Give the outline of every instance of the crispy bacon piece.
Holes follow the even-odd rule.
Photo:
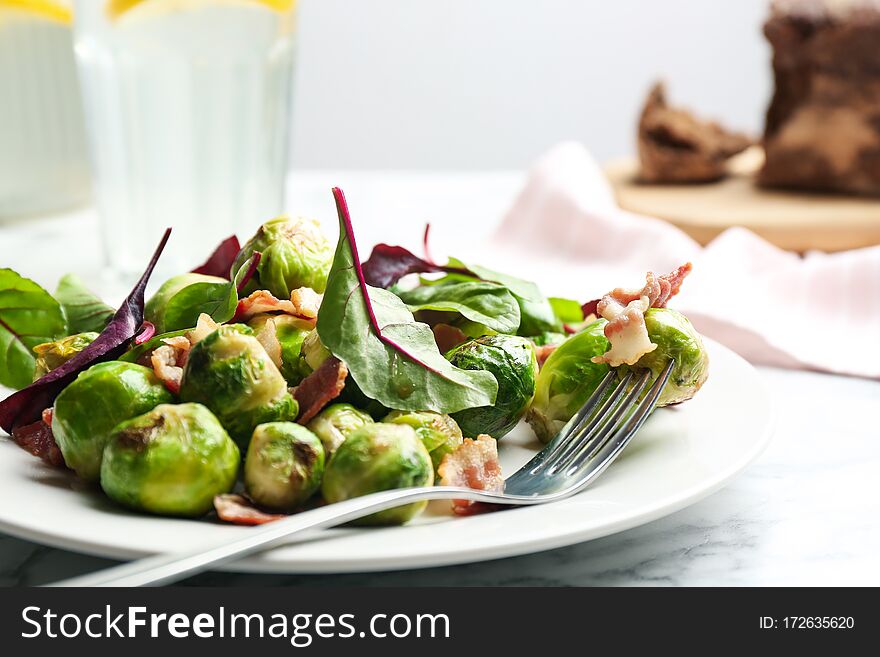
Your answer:
[[[196,327],[185,334],[191,345],[193,346],[219,328],[220,326],[211,316],[205,313],[201,313],[197,321]]]
[[[219,519],[229,523],[248,526],[260,525],[286,517],[284,514],[267,513],[257,508],[245,496],[234,494],[215,495],[214,502],[214,507]]]
[[[645,312],[652,307],[660,308],[665,307],[668,301],[679,292],[683,281],[693,268],[690,262],[667,274],[659,277],[652,272],[647,272],[645,285],[640,289],[631,289],[617,288],[605,295],[596,305],[596,312],[609,322],[604,329],[605,335],[612,345],[605,354],[592,358],[593,363],[607,363],[614,368],[623,364],[633,365],[644,355],[656,349],[657,345],[650,341],[644,319]]]
[[[259,290],[239,301],[232,322],[246,322],[256,315],[266,313],[281,313],[293,316],[314,327],[322,298],[322,296],[309,288],[300,288],[292,291],[290,300],[280,300],[266,290]]]
[[[475,440],[466,438],[456,450],[444,456],[438,469],[441,485],[466,487],[491,492],[504,492],[504,482],[498,456],[496,440],[485,434],[481,434]],[[469,515],[491,509],[493,505],[485,504],[476,504],[468,500],[453,500],[453,511],[458,515]]]
[[[52,415],[52,408],[43,410],[41,419],[33,423],[12,428],[11,436],[14,442],[34,456],[41,458],[44,462],[57,467],[66,467],[62,454],[55,440],[51,429]]]
[[[255,336],[276,366],[280,368],[282,365],[282,346],[277,336],[276,327],[274,320],[269,318],[262,326]]]
[[[331,356],[324,361],[319,367],[302,381],[292,392],[299,405],[299,414],[296,421],[301,424],[306,424],[330,402],[337,397],[343,390],[348,373],[346,365],[335,357]]]
[[[432,328],[439,351],[445,353],[455,347],[467,341],[467,337],[459,328],[443,323],[439,323]]]
[[[150,356],[150,364],[156,375],[172,393],[178,394],[184,368],[192,345],[189,339],[183,336],[177,336],[163,339],[163,345],[153,350]]]
[[[543,366],[546,361],[554,351],[559,347],[558,343],[553,345],[541,345],[534,347],[539,368]]]

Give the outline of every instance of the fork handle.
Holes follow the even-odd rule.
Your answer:
[[[276,546],[310,531],[337,526],[385,510],[417,501],[440,499],[465,499],[498,503],[506,501],[502,497],[463,488],[438,486],[401,489],[380,492],[328,505],[265,524],[259,527],[246,529],[240,537],[233,540],[215,541],[191,551],[158,555],[141,559],[90,574],[50,584],[57,587],[139,586],[154,586],[168,583],[205,570]]]

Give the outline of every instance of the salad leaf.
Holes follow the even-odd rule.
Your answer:
[[[67,333],[74,334],[92,332],[101,332],[113,317],[114,309],[105,303],[85,286],[84,282],[76,274],[67,274],[60,279],[56,292],[55,297],[60,303],[67,320]]]
[[[239,241],[235,235],[234,235],[221,242],[205,263],[198,267],[192,270],[192,273],[207,275],[230,279],[232,266],[241,248]]]
[[[414,273],[430,273],[447,271],[447,268],[435,264],[419,257],[403,247],[384,244],[378,244],[373,249],[369,258],[362,265],[363,276],[367,284],[376,287],[386,289],[393,285],[406,275]]]
[[[192,328],[187,328],[155,335],[140,344],[133,345],[130,349],[117,358],[117,360],[134,363],[138,363],[143,356],[164,344],[163,340],[169,338],[183,336],[189,332]]]
[[[318,335],[332,354],[344,362],[358,387],[368,396],[389,408],[403,410],[431,410],[442,413],[450,413],[467,408],[493,405],[497,392],[497,382],[491,373],[484,371],[466,371],[454,367],[439,352],[432,331],[427,325],[415,322],[411,313],[397,296],[386,290],[368,286],[360,262],[347,205],[342,190],[333,188],[340,224],[340,237],[317,322]]]
[[[550,297],[548,300],[558,320],[564,324],[577,324],[584,321],[584,314],[581,302],[569,299],[554,297]]]
[[[164,316],[164,328],[168,331],[193,328],[203,312],[219,323],[227,322],[234,316],[239,297],[239,293],[249,281],[255,272],[261,257],[260,252],[254,252],[250,260],[244,263],[237,273],[234,279],[227,282],[200,282],[184,287],[168,300]]]
[[[32,348],[39,344],[52,341],[66,335],[67,325],[61,306],[49,293],[36,283],[7,268],[0,270],[0,384],[17,389],[26,387],[33,379],[36,360]]]
[[[150,276],[166,244],[171,232],[170,227],[166,231],[143,274],[115,314],[111,321],[95,341],[71,359],[33,383],[0,402],[0,427],[10,434],[14,427],[35,422],[40,418],[43,410],[51,406],[55,398],[78,374],[97,362],[111,360],[121,355],[132,338],[138,333],[143,321],[144,292]]]
[[[406,303],[412,312],[427,310],[458,313],[472,322],[483,325],[496,333],[514,334],[520,326],[520,310],[516,298],[502,285],[480,281],[464,281],[440,285],[420,286],[410,290],[398,292],[398,296]]]

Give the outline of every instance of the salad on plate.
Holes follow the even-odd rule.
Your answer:
[[[689,319],[667,306],[692,268],[689,263],[664,276],[648,273],[642,287],[618,288],[600,296],[585,288],[586,301],[548,297],[533,282],[449,256],[444,265],[399,246],[380,244],[362,262],[345,198],[338,188],[333,190],[341,228],[335,251],[315,220],[283,216],[264,223],[242,247],[234,236],[222,242],[202,266],[164,281],[148,300],[144,291],[171,232],[167,231],[140,280],[118,308],[107,305],[72,274],[62,278],[54,295],[11,269],[0,269],[0,384],[17,390],[0,402],[0,425],[16,443],[51,466],[68,469],[123,507],[150,514],[196,518],[213,516],[237,524],[260,524],[323,503],[329,504],[378,491],[439,483],[497,491],[504,490],[497,445],[521,421],[527,422],[541,441],[548,442],[593,393],[607,373],[647,368],[656,376],[673,357],[676,363],[658,406],[681,403],[694,396],[708,377],[708,355]],[[426,501],[377,513],[358,522],[370,525],[403,524],[422,513]],[[466,515],[486,509],[456,500],[453,512]]]

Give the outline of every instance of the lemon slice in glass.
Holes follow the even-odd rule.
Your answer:
[[[0,0],[0,13],[8,9],[16,12],[28,14],[41,18],[67,24],[72,23],[72,12],[69,0]]]
[[[109,20],[116,20],[124,16],[128,17],[136,13],[142,13],[154,15],[170,12],[193,9],[217,4],[261,5],[278,12],[285,12],[294,8],[297,0],[108,0],[106,12]]]

